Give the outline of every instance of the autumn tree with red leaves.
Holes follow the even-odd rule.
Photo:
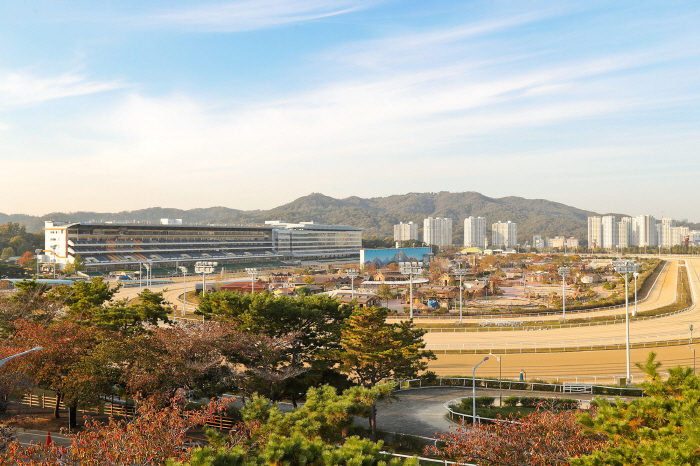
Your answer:
[[[112,417],[107,424],[87,419],[84,431],[66,435],[73,443],[67,448],[55,445],[38,444],[24,447],[17,442],[11,443],[0,455],[0,465],[55,466],[112,466],[135,465],[149,466],[164,465],[167,460],[186,461],[191,457],[190,442],[187,436],[188,430],[212,420],[213,416],[224,411],[228,402],[212,402],[198,411],[183,411],[183,399],[173,399],[168,407],[162,408],[155,400],[144,400],[139,403],[134,418],[118,420]]]
[[[35,254],[29,251],[25,251],[21,256],[18,261],[19,265],[24,267],[28,262],[35,258]]]
[[[71,423],[76,422],[77,406],[82,402],[88,401],[80,395],[87,394],[94,398],[96,391],[84,387],[80,390],[76,390],[76,369],[84,358],[90,355],[100,341],[101,335],[95,328],[81,326],[69,321],[56,322],[49,325],[34,322],[20,321],[15,323],[16,331],[11,340],[11,344],[16,347],[27,349],[40,345],[43,349],[12,361],[7,364],[31,378],[38,387],[55,390],[57,399],[54,416],[59,418],[59,401],[64,401],[71,408]],[[92,397],[89,401],[94,401]]]
[[[577,421],[577,411],[565,411],[559,412],[541,408],[536,412],[517,420],[511,419],[476,426],[462,425],[447,433],[440,434],[439,438],[445,445],[440,447],[432,446],[426,447],[426,454],[434,454],[446,460],[474,463],[487,466],[517,466],[525,464],[537,466],[562,465],[568,464],[570,459],[587,455],[603,446],[603,437],[591,434]]]

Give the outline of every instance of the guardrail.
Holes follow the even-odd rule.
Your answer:
[[[537,342],[493,343],[464,343],[426,344],[425,350],[446,354],[450,352],[461,354],[476,354],[497,351],[505,353],[529,353],[579,351],[593,351],[598,350],[621,349],[626,347],[626,338],[613,338],[611,339],[595,339],[569,340],[553,342]],[[681,333],[630,338],[630,348],[647,348],[663,346],[672,346],[693,343],[692,335],[685,339]]]
[[[555,324],[539,326],[528,326],[527,320],[519,326],[515,325],[507,326],[461,327],[431,327],[421,328],[427,333],[440,333],[475,332],[526,331],[549,330],[554,329],[580,327],[587,327],[603,325],[612,325],[624,323],[625,319],[618,319],[616,314],[615,319],[611,321],[589,322],[584,322],[576,324]],[[630,318],[630,323],[635,322],[655,319],[667,317],[685,312],[695,307],[692,305],[683,309],[667,313],[651,316],[638,317]],[[663,305],[673,304],[670,302]],[[533,322],[535,325],[539,322]]]
[[[476,388],[493,389],[502,388],[508,390],[518,390],[541,391],[559,393],[564,393],[565,383],[549,383],[537,381],[522,381],[507,379],[494,379],[474,378]],[[427,384],[423,379],[417,378],[390,382],[397,386],[397,391],[439,387],[472,387],[472,377],[437,377],[438,384]],[[585,379],[594,379],[592,386],[594,394],[613,394],[617,391],[619,396],[643,396],[643,389],[635,387],[621,387],[601,385],[597,385],[597,380],[611,377],[614,384],[621,378],[625,378],[625,375],[606,375],[604,376],[584,376],[556,377],[562,379],[566,378],[581,382]],[[631,384],[635,376],[631,374]],[[661,374],[668,377],[668,373],[666,372]]]

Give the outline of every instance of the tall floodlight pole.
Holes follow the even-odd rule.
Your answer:
[[[139,261],[139,294],[142,293],[142,262]]]
[[[562,300],[563,312],[562,319],[564,324],[566,321],[565,302],[566,298],[565,294],[566,286],[566,275],[570,273],[571,269],[568,267],[559,267],[558,272],[562,277]]]
[[[473,375],[472,382],[473,394],[472,398],[473,404],[473,408],[472,425],[474,425],[476,421],[477,418],[476,413],[476,403],[475,380],[475,372],[478,366],[489,359],[489,357],[488,356],[483,358],[483,360],[476,364],[473,369]],[[479,423],[480,425],[480,421],[479,419]]]
[[[631,315],[636,316],[637,316],[637,279],[640,274],[638,272],[634,272],[633,274],[635,281],[635,302],[633,314]]]
[[[150,289],[150,283],[149,285],[150,279],[150,273],[151,265],[151,261],[149,261],[143,264],[143,265],[146,270],[146,288],[149,289]]]
[[[188,271],[187,267],[183,266],[178,267],[183,274],[183,309],[182,316],[185,317],[186,315],[186,304],[187,306],[186,297],[186,276]]]
[[[348,269],[345,271],[351,282],[351,301],[354,300],[354,279],[358,277],[359,275],[359,271],[355,269]]]
[[[37,249],[35,250],[36,260],[36,277],[38,281],[39,275],[39,254],[43,252],[43,250],[41,249]]]
[[[628,275],[636,273],[638,268],[637,264],[631,261],[618,260],[620,261],[613,261],[612,264],[616,271],[625,277],[625,298],[626,320],[626,348],[627,370],[626,377],[627,375],[627,384],[631,383],[631,373],[630,350],[629,312]]]
[[[53,252],[53,277],[55,280],[56,276],[56,250],[57,246],[56,245],[52,245],[51,247]]]
[[[195,273],[202,274],[203,281],[202,292],[203,297],[206,293],[206,275],[214,272],[214,268],[219,264],[216,262],[204,262],[200,261],[195,263]]]
[[[409,279],[410,295],[409,299],[410,309],[410,319],[413,319],[413,276],[422,273],[422,268],[418,262],[399,262],[400,272],[404,275],[409,275]]]
[[[258,274],[258,269],[256,268],[246,268],[245,270],[251,278],[251,294],[254,294],[254,289],[255,279]]]
[[[463,287],[462,285],[463,277],[467,275],[467,270],[459,268],[454,271],[455,275],[459,277],[460,284],[459,289],[460,312],[459,325],[462,326],[463,324],[463,307],[462,309],[463,303]]]

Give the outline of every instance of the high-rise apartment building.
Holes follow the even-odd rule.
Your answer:
[[[671,218],[662,218],[660,224],[660,234],[658,239],[658,243],[663,247],[668,247],[673,246],[671,229],[676,227],[676,221]]]
[[[653,246],[657,246],[658,242],[658,230],[656,224],[657,223],[655,217],[648,215],[640,215],[632,218],[632,223],[633,245],[642,247]]]
[[[482,217],[467,217],[464,222],[464,247],[478,247],[484,249],[486,248],[486,220]]]
[[[540,251],[542,251],[546,248],[546,244],[543,239],[541,235],[533,235],[533,241],[532,246]]]
[[[601,243],[601,247],[605,249],[613,249],[617,247],[618,241],[618,235],[616,217],[611,215],[607,215],[602,217],[601,221],[602,233]]]
[[[632,219],[629,217],[622,217],[620,222],[617,223],[618,233],[618,244],[620,248],[627,248],[631,246],[632,232]]]
[[[492,224],[492,247],[515,247],[517,243],[517,224],[510,221],[506,222],[499,222]]]
[[[401,222],[394,226],[394,241],[398,242],[403,241],[418,240],[418,225],[413,222],[403,223],[405,222]]]
[[[452,244],[452,218],[429,217],[424,220],[423,234],[425,243],[430,246],[434,245],[439,246],[447,246]]]
[[[687,237],[690,243],[690,231],[688,226],[682,227],[674,226],[669,229],[670,242],[670,246],[674,246],[685,245],[685,240]]]
[[[602,248],[602,222],[601,217],[593,216],[595,217],[588,217],[588,249]]]

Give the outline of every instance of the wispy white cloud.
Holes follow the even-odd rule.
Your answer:
[[[186,29],[221,32],[232,32],[262,29],[281,25],[318,19],[345,14],[365,8],[370,4],[366,1],[362,2],[347,0],[239,0],[206,4],[160,12],[145,20],[157,26],[168,27],[182,27]]]
[[[12,72],[4,73],[0,72],[0,110],[21,106],[36,104],[51,100],[83,95],[92,94],[123,88],[124,84],[117,81],[108,82],[90,81],[85,76],[73,73],[68,73],[47,77],[39,77],[26,72]]]

